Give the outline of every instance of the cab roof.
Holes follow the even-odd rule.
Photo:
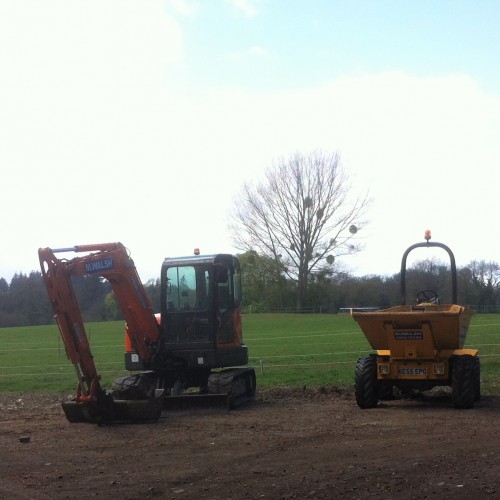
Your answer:
[[[233,267],[239,267],[239,261],[236,256],[229,254],[212,254],[210,255],[196,255],[177,257],[168,257],[164,259],[162,267],[170,267],[192,265],[206,265],[221,264]]]

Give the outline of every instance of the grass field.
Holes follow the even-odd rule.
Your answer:
[[[345,386],[353,384],[354,368],[358,356],[371,352],[370,346],[357,325],[349,315],[289,314],[254,314],[243,317],[244,337],[250,353],[250,364],[256,368],[259,386],[303,386],[334,385]],[[0,393],[45,392],[74,392],[76,385],[76,373],[68,360],[56,326],[5,328],[0,329]],[[480,349],[483,394],[500,394],[500,315],[475,315],[470,326],[466,347]],[[123,356],[124,343],[123,322],[90,323],[86,326],[98,370],[102,374],[102,385],[108,389],[115,378],[125,374]]]

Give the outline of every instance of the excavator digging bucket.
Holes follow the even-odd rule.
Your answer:
[[[165,411],[176,412],[181,412],[193,410],[202,410],[227,412],[230,408],[230,396],[227,394],[182,394],[184,395],[168,396],[164,398],[164,407]]]
[[[100,401],[81,401],[74,400],[63,402],[61,405],[67,419],[70,423],[96,423],[98,424],[103,423],[109,420],[112,414],[112,407],[108,404],[104,404]]]
[[[94,423],[100,425],[114,423],[138,423],[155,422],[160,418],[163,407],[163,398],[156,398],[145,400],[115,400],[109,397],[95,401],[85,401],[83,402],[75,400],[62,403],[62,407],[68,421],[72,423]]]

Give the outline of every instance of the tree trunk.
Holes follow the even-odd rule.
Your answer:
[[[307,287],[307,273],[300,269],[297,283],[296,298],[296,308],[298,312],[302,309],[303,303],[304,293]]]

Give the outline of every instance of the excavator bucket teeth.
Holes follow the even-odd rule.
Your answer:
[[[81,402],[73,400],[62,403],[62,407],[68,421],[72,423],[88,423],[105,424],[121,422],[137,423],[154,422],[160,418],[163,407],[163,402],[162,398],[156,398],[147,400],[114,400]]]
[[[164,398],[164,409],[167,411],[172,411],[179,412],[193,410],[204,410],[229,411],[230,407],[230,397],[226,394],[183,394],[185,395],[168,396]]]

